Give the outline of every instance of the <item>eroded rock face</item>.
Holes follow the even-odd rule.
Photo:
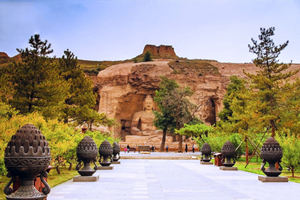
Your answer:
[[[235,75],[244,78],[243,69],[247,72],[254,73],[258,70],[253,64],[243,64],[221,63],[214,61],[203,61],[199,60],[193,61],[185,60],[181,61],[167,60],[157,60],[152,62],[130,63],[125,63],[112,66],[100,72],[97,77],[96,85],[100,99],[99,107],[98,111],[106,113],[108,117],[115,118],[121,125],[117,130],[113,130],[116,134],[124,140],[127,135],[128,144],[137,144],[142,145],[145,143],[159,147],[161,139],[161,135],[149,135],[144,138],[140,138],[131,132],[132,122],[134,114],[143,111],[143,101],[148,94],[154,97],[155,90],[157,90],[162,76],[165,76],[176,81],[179,85],[191,88],[194,92],[189,100],[199,107],[195,115],[208,124],[214,124],[218,119],[218,113],[222,110],[223,106],[222,102],[225,94],[227,85],[230,83],[230,76]],[[167,136],[167,143],[169,147],[175,146],[175,142],[171,144],[172,136]],[[292,69],[300,68],[300,65],[293,65]],[[154,110],[158,108],[154,104]],[[182,69],[181,64],[185,65]],[[296,77],[299,77],[299,72]]]
[[[145,112],[144,103],[143,103],[147,96],[151,95],[153,98],[155,90],[157,90],[162,76],[174,79],[181,85],[190,87],[195,92],[190,99],[193,103],[199,106],[197,114],[203,121],[212,124],[217,120],[217,113],[221,110],[222,104],[222,99],[225,93],[226,86],[229,80],[228,78],[224,77],[217,73],[214,75],[205,75],[201,76],[197,73],[191,72],[177,73],[170,67],[168,59],[158,61],[139,63],[127,63],[115,65],[99,72],[97,79],[97,87],[100,98],[99,102],[99,113],[105,112],[110,117],[116,119],[121,125],[117,130],[113,130],[117,136],[122,138],[128,144],[132,147],[140,145],[153,145],[158,149],[160,144],[162,135],[161,131],[153,131],[138,135],[134,133],[132,126],[137,127],[143,127],[142,123],[143,119],[141,117],[137,120],[133,122],[134,116],[138,113]],[[170,149],[175,149],[179,146],[172,136],[168,136],[166,142]],[[191,146],[191,141],[183,141]],[[158,108],[154,105],[154,110]],[[122,141],[120,144],[123,145]]]

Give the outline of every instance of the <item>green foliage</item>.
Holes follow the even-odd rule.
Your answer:
[[[13,90],[12,86],[10,82],[11,76],[10,72],[11,66],[11,64],[5,64],[7,65],[0,66],[0,102],[7,102],[13,92]]]
[[[240,99],[239,96],[240,92],[245,90],[245,81],[244,81],[236,76],[231,76],[230,79],[231,83],[227,86],[227,90],[225,95],[223,101],[224,108],[223,109],[219,114],[220,119],[223,121],[228,121],[231,116],[232,118],[232,114],[233,112],[231,107],[233,100],[237,98]]]
[[[200,124],[184,124],[184,127],[178,130],[176,128],[175,132],[181,135],[183,135],[191,137],[202,137],[203,135],[208,136],[208,134],[213,132],[214,130],[214,128],[208,125],[201,123],[203,124],[198,123]]]
[[[288,136],[283,136],[283,134],[280,136],[279,136],[276,138],[280,144],[281,147],[283,152],[283,156],[282,161],[283,165],[289,168],[292,172],[292,177],[294,177],[294,171],[300,167],[300,141],[298,137],[292,136],[289,134],[286,135]]]
[[[65,122],[68,122],[70,120],[74,120],[77,124],[81,124],[88,123],[90,128],[94,122],[96,125],[104,124],[108,124],[112,122],[108,119],[107,119],[105,115],[101,114],[94,110],[96,102],[96,96],[93,91],[92,83],[85,75],[78,64],[77,57],[70,51],[67,49],[61,59],[59,59],[59,64],[60,74],[70,86],[69,88],[67,97],[65,99],[65,105],[63,110],[64,114],[63,117]]]
[[[159,88],[155,93],[154,101],[157,103],[160,112],[156,112],[157,119],[161,120],[155,120],[155,123],[158,128],[164,129],[167,125],[170,129],[170,130],[174,130],[175,128],[179,129],[184,126],[185,123],[188,123],[194,119],[191,111],[195,106],[191,103],[189,101],[186,97],[191,96],[193,92],[188,88],[179,88],[179,85],[173,80],[169,79],[163,76]],[[157,115],[160,113],[160,116]]]
[[[280,114],[281,112],[280,121],[280,126],[284,131],[284,129],[288,129],[290,133],[291,134],[295,136],[300,136],[300,80],[298,79],[293,83],[289,84],[285,84],[284,91],[281,96],[280,107]]]
[[[1,68],[0,72],[4,72],[0,77],[1,101],[8,102],[22,114],[26,114],[39,111],[46,119],[63,119],[64,123],[73,122],[77,125],[87,124],[91,129],[92,125],[113,125],[114,121],[107,118],[104,114],[100,114],[94,109],[96,104],[96,96],[93,91],[93,87],[91,82],[86,76],[80,67],[77,59],[73,53],[68,50],[64,51],[64,55],[60,59],[50,58],[49,56],[53,51],[47,40],[42,41],[39,35],[35,35],[30,38],[29,43],[30,47],[25,49],[18,49],[22,59],[20,62],[16,62],[7,67]],[[13,88],[9,91],[10,86]]]
[[[61,122],[55,119],[48,119],[47,122],[42,115],[35,112],[25,115],[16,114],[14,110],[8,106],[0,104],[0,109],[5,108],[7,113],[8,114],[1,114],[0,119],[0,174],[5,174],[4,163],[4,151],[6,146],[10,139],[16,132],[20,127],[28,123],[34,124],[42,133],[46,138],[49,143],[51,149],[51,153],[52,159],[51,165],[58,167],[63,165],[67,162],[70,163],[75,161],[76,157],[76,149],[79,142],[86,135],[79,132],[81,131],[75,129],[75,127],[69,125]],[[106,139],[111,142],[115,140],[107,134],[103,134],[99,132],[94,132],[88,131],[87,134],[91,136],[99,147],[100,143]]]
[[[150,52],[148,51],[144,54],[143,61],[144,62],[152,61],[152,56]]]
[[[98,126],[100,125],[111,126],[116,125],[116,124],[115,120],[109,118],[103,113],[99,113],[95,110],[88,108],[88,106],[84,105],[73,111],[76,112],[72,115],[74,116],[73,121],[74,119],[77,123],[78,124],[88,124],[89,128],[89,130],[92,130],[92,125]]]
[[[173,80],[162,77],[162,80],[160,84],[159,88],[160,89],[155,92],[154,100],[156,103],[159,109],[159,111],[154,111],[155,116],[155,120],[154,123],[156,127],[165,130],[173,131],[174,130],[176,125],[175,120],[172,114],[172,109],[171,105],[168,104],[168,97],[170,96],[170,92],[174,90],[179,88],[178,84]]]
[[[213,152],[221,152],[221,150],[225,142],[229,141],[233,143],[233,145],[237,148],[241,142],[242,141],[242,137],[238,134],[236,133],[228,135],[218,132],[214,132],[214,133],[207,135],[209,136],[204,135],[203,134],[201,138],[199,137],[194,138],[195,140],[198,144],[200,148],[201,148],[204,143],[208,143],[210,145]],[[239,148],[236,152],[238,158],[239,157],[243,154],[244,150],[243,148]]]

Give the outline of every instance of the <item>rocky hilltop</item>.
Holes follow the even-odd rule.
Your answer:
[[[0,64],[6,63],[9,62],[10,58],[5,52],[0,52]]]
[[[147,52],[149,52],[152,56],[154,58],[177,58],[177,56],[175,52],[173,47],[169,45],[163,45],[157,46],[148,44],[146,45],[145,46],[142,55],[143,55]]]

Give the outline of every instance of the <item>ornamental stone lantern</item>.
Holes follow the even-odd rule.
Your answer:
[[[120,156],[120,147],[118,143],[114,142],[113,145],[113,153],[112,164],[120,164],[120,160],[119,162]]]
[[[97,147],[94,141],[91,137],[87,136],[85,136],[80,142],[77,147],[77,157],[78,163],[76,167],[76,169],[81,176],[74,177],[73,180],[75,182],[80,182],[97,181],[99,177],[99,176],[93,177],[95,176],[91,176],[96,172],[97,167],[96,162],[97,153],[98,153]],[[91,162],[93,162],[95,166],[93,170],[90,166]],[[81,167],[82,165],[82,161],[84,165],[82,169]]]
[[[263,163],[262,164],[261,169],[267,177],[259,176],[259,180],[263,182],[287,182],[289,178],[285,177],[279,177],[279,174],[280,176],[282,170],[282,166],[280,164],[282,156],[282,150],[278,142],[272,137],[269,137],[263,145],[261,151],[261,158],[263,159]],[[269,163],[269,167],[265,170],[265,166],[267,162]],[[275,165],[277,162],[278,166],[278,170]]]
[[[96,168],[99,170],[110,170],[114,168],[111,166],[110,165],[112,161],[112,159],[113,149],[110,143],[106,140],[100,145],[99,150],[100,157],[99,162],[101,166],[101,167]]]
[[[211,165],[212,163],[210,162],[211,158],[211,148],[209,144],[208,143],[204,143],[201,149],[201,159],[200,164],[202,164]]]
[[[15,135],[13,135],[5,150],[4,162],[8,172],[8,177],[11,177],[11,179],[4,189],[4,193],[7,195],[5,199],[12,200],[25,200],[29,199],[40,200],[45,199],[50,191],[50,188],[45,179],[47,175],[46,169],[48,168],[51,159],[50,150],[48,143],[45,138],[41,133],[34,125],[30,124],[26,124],[18,130]],[[45,186],[40,193],[34,186],[34,180],[38,175]],[[11,182],[18,177],[20,181],[20,186],[17,190],[13,192],[13,189],[9,186],[13,183]]]
[[[221,151],[223,158],[224,156],[224,161],[221,163],[224,165],[219,168],[222,170],[237,170],[237,168],[235,167],[233,167],[235,163],[235,157],[236,155],[235,150],[235,146],[229,141],[227,141],[223,146]]]

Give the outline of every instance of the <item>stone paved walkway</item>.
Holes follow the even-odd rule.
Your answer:
[[[214,166],[200,165],[198,160],[121,160],[121,165],[114,165],[114,170],[108,171],[99,171],[95,172],[100,176],[99,182],[81,183],[69,181],[53,188],[47,200],[100,200],[142,200],[146,199],[161,200],[194,200],[198,199],[211,200],[264,200],[268,199],[277,200],[300,200],[300,184],[291,182],[285,183],[262,183],[256,179],[258,175],[241,171],[222,171]]]
[[[126,153],[122,151],[121,154],[121,158],[126,159],[196,159],[202,154],[198,151],[194,153],[192,152],[183,153],[173,152],[152,152],[149,154],[144,154],[137,152],[132,152]]]

